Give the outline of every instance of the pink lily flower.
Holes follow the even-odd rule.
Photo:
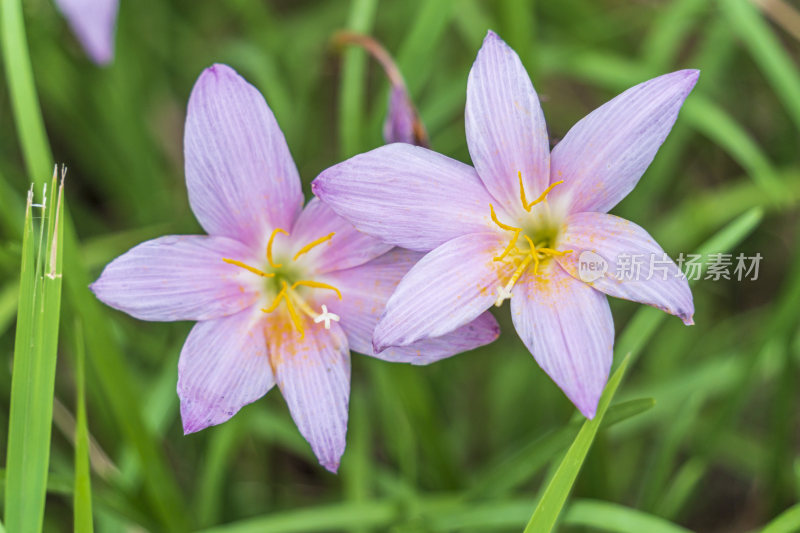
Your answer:
[[[282,133],[261,94],[228,66],[214,65],[200,76],[189,99],[184,142],[186,179],[191,208],[208,235],[166,236],[142,243],[109,264],[91,288],[100,300],[137,318],[158,321],[197,320],[180,354],[178,387],[184,433],[192,433],[228,420],[243,406],[258,399],[277,384],[300,431],[324,467],[335,473],[345,446],[350,380],[350,349],[389,361],[426,364],[494,341],[500,331],[492,315],[486,312],[453,332],[375,354],[372,345],[372,333],[390,293],[422,254],[398,249],[360,232],[315,198],[304,207],[300,178]]]
[[[92,61],[99,65],[107,65],[113,60],[114,52],[114,39],[116,22],[119,6],[119,0],[55,0],[58,7],[67,20],[72,30],[83,47],[86,53]]]
[[[634,223],[606,213],[633,189],[671,129],[683,102],[698,79],[698,71],[686,70],[664,75],[629,89],[580,120],[551,152],[543,113],[536,92],[516,53],[490,30],[470,72],[467,89],[466,134],[474,168],[424,148],[394,143],[357,156],[324,171],[311,185],[314,193],[359,230],[393,245],[428,253],[408,272],[390,299],[374,334],[375,349],[407,345],[425,337],[445,334],[510,298],[513,325],[538,363],[586,417],[593,418],[612,363],[614,326],[606,294],[658,307],[692,325],[693,299],[685,277],[646,231]],[[625,254],[659,257],[664,275],[653,275],[649,263],[641,266],[641,275],[631,280],[615,275]],[[607,270],[597,279],[586,281],[578,274],[583,252],[606,263]]]

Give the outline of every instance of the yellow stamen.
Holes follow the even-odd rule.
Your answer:
[[[537,251],[543,253],[547,255],[559,256],[563,256],[569,253],[573,253],[573,250],[566,250],[560,251],[549,248],[538,248]]]
[[[337,295],[340,301],[342,298],[342,294],[339,289],[334,286],[324,283],[311,280],[301,280],[294,283],[291,288],[294,289],[299,286],[305,286],[314,288],[327,289],[334,291]]]
[[[290,317],[295,327],[300,334],[300,338],[303,339],[304,337],[304,330],[301,319],[297,313],[292,303],[292,299],[286,297],[287,308],[289,312]]]
[[[490,212],[492,221],[502,229],[507,231],[511,231],[514,233],[506,249],[498,256],[494,257],[494,261],[502,261],[511,251],[515,249],[516,243],[520,234],[523,229],[507,225],[499,221],[491,203],[490,206]]]
[[[548,194],[558,185],[565,182],[562,180],[555,182],[545,189],[545,190],[537,199],[530,203],[527,202],[521,171],[518,171],[518,175],[520,187],[520,196],[522,204],[525,210],[529,213],[533,206],[538,204],[545,200]]]
[[[281,228],[275,228],[272,232],[270,237],[268,241],[266,255],[269,263],[272,268],[278,268],[283,265],[274,263],[272,256],[272,248],[275,237],[277,233],[282,233],[288,236],[290,234]]]
[[[282,283],[282,288],[276,296],[272,303],[266,308],[262,308],[261,310],[266,313],[270,313],[274,311],[279,305],[282,298],[286,298],[288,301],[287,294],[288,285],[284,280]]]
[[[295,261],[302,255],[308,252],[315,247],[331,239],[335,234],[335,232],[332,232],[327,235],[311,242],[302,247],[295,255],[292,260]]]
[[[266,273],[260,270],[250,266],[240,261],[232,259],[226,258],[221,258],[224,262],[240,267],[253,273],[263,277],[273,277],[275,273]]]
[[[534,274],[538,275],[539,259],[538,254],[539,252],[531,239],[526,235],[523,236],[527,241],[529,245],[529,256],[533,258],[534,264]]]

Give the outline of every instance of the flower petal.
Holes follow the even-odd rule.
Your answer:
[[[474,166],[489,191],[511,213],[522,214],[518,173],[521,172],[528,201],[533,201],[549,184],[549,141],[544,117],[536,91],[516,52],[493,32],[489,30],[469,75],[465,113],[467,142]]]
[[[87,54],[92,61],[99,65],[105,65],[113,61],[114,51],[114,36],[119,4],[119,0],[56,0],[57,6],[67,20],[71,28]]]
[[[186,179],[191,207],[201,225],[211,235],[227,236],[260,248],[266,244],[263,240],[272,228],[279,227],[289,231],[303,204],[299,175],[279,126],[261,94],[230,67],[218,64],[205,70],[193,88],[188,105],[184,142]]]
[[[227,317],[199,322],[193,327],[181,352],[178,367],[178,383],[177,387],[184,433],[189,434],[226,421],[244,406],[260,398],[272,388],[274,380],[269,362],[263,328],[263,314],[255,307]]]
[[[421,339],[443,336],[473,321],[489,308],[497,298],[497,288],[504,284],[514,270],[514,265],[505,261],[494,261],[494,257],[500,253],[506,245],[502,236],[494,232],[467,235],[451,240],[426,255],[406,274],[386,304],[386,309],[377,326],[373,340],[376,351],[380,352],[390,346],[405,346]]]
[[[317,198],[313,198],[305,207],[296,222],[291,236],[293,245],[292,254],[296,254],[304,246],[331,233],[335,234],[331,239],[315,247],[301,256],[304,263],[310,265],[315,273],[320,273],[349,268],[363,264],[389,251],[393,246],[360,232],[351,224],[337,214]]]
[[[596,211],[607,212],[626,196],[635,187],[673,126],[681,106],[698,79],[699,70],[682,70],[655,78],[629,89],[595,110],[578,122],[554,148],[551,155],[551,181],[565,180],[565,184],[553,190],[551,200],[561,198],[571,204],[570,212]]]
[[[614,336],[614,324],[606,296],[583,283],[572,278],[557,264],[551,263],[549,271],[540,276],[525,274],[515,288],[511,303],[512,320],[518,333],[538,363],[582,413],[588,418],[593,418],[602,392],[607,380],[612,360]]]
[[[303,317],[304,334],[302,338],[294,329],[284,309],[267,316],[267,338],[271,362],[276,379],[298,429],[311,446],[321,465],[333,473],[337,471],[346,443],[350,380],[350,357],[346,336],[337,323],[331,322],[329,330]]]
[[[427,149],[402,143],[396,143],[361,154],[325,170],[312,183],[312,191],[336,212],[348,220],[360,231],[379,238],[388,243],[417,251],[428,251],[458,236],[488,230],[491,224],[489,205],[493,200],[472,168],[464,164]]]
[[[182,235],[161,237],[138,245],[108,264],[99,278],[90,287],[97,297],[106,304],[142,320],[161,321],[192,320],[207,320],[235,313],[253,304],[258,297],[258,286],[254,282],[254,276],[237,267],[221,261],[225,257],[247,261],[250,256],[249,248],[237,241],[223,237]]]
[[[600,213],[577,213],[569,216],[566,221],[567,230],[561,239],[560,248],[573,249],[572,253],[557,259],[563,268],[575,278],[582,279],[596,289],[608,295],[647,304],[679,317],[688,325],[693,324],[694,308],[692,294],[686,279],[678,267],[644,229],[630,221],[612,215]],[[580,269],[581,259],[585,265],[594,260],[600,265],[607,267],[607,271],[595,280],[592,272]],[[600,256],[606,264],[592,257],[592,253]]]
[[[340,325],[346,333],[351,350],[392,362],[401,362],[423,365],[494,342],[499,334],[499,326],[491,313],[485,312],[476,319],[450,333],[434,338],[419,340],[407,346],[387,348],[378,354],[373,348],[372,339],[375,328],[388,300],[402,278],[423,255],[419,253],[398,249],[394,250],[361,266],[328,274],[325,280],[342,290],[343,298],[340,302],[335,296],[328,299],[326,306],[341,317]]]

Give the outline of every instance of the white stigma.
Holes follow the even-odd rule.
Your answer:
[[[507,285],[503,287],[499,286],[498,285],[497,290],[498,296],[495,302],[495,306],[500,307],[504,301],[512,297],[511,287]]]
[[[323,304],[321,307],[323,312],[314,318],[314,323],[319,323],[324,321],[324,326],[326,330],[330,330],[330,324],[331,320],[337,322],[341,319],[339,316],[333,313],[328,311],[327,306]]]

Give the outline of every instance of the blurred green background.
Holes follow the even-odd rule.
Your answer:
[[[581,117],[627,87],[672,70],[697,67],[702,73],[671,134],[635,191],[613,211],[647,228],[670,255],[706,251],[763,255],[758,281],[698,281],[694,286],[696,327],[627,302],[611,301],[617,330],[617,357],[632,351],[632,363],[615,401],[640,400],[611,415],[597,437],[559,526],[560,531],[637,531],[636,510],[656,516],[697,532],[755,531],[798,501],[800,486],[797,367],[800,361],[800,238],[796,205],[800,195],[800,51],[797,20],[781,14],[771,21],[775,0],[569,0],[551,1],[407,0],[301,1],[121,0],[114,64],[104,69],[89,62],[50,0],[23,2],[32,65],[54,159],[69,166],[66,196],[79,238],[80,261],[94,279],[107,262],[140,241],[163,234],[201,232],[188,207],[183,175],[182,138],[187,96],[202,69],[217,61],[231,65],[262,91],[282,127],[305,184],[343,158],[380,145],[388,85],[380,69],[359,50],[340,51],[330,44],[335,31],[347,28],[373,35],[396,57],[436,150],[468,163],[463,117],[467,74],[487,29],[494,29],[519,53],[540,95],[553,144]],[[176,531],[220,527],[213,531],[521,531],[533,510],[538,494],[577,431],[579,420],[572,405],[542,372],[514,333],[506,306],[497,313],[505,334],[491,346],[425,367],[394,365],[354,355],[348,445],[338,477],[318,466],[276,390],[244,409],[228,423],[184,437],[175,393],[178,355],[191,323],[145,323],[96,304],[82,283],[68,289],[66,273],[45,531],[71,531],[75,379],[74,316],[86,325],[88,425],[92,437],[93,499],[97,531]],[[30,180],[15,129],[7,83],[0,84],[0,373],[0,455],[5,456],[24,196]],[[796,507],[772,531],[800,531]]]

